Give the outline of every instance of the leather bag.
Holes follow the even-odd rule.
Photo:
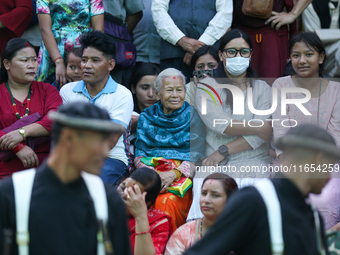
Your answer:
[[[263,19],[267,19],[272,16],[271,15],[273,7],[274,0],[244,0],[242,7],[242,11],[244,15]]]

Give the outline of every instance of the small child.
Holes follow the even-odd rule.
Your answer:
[[[66,69],[66,73],[67,83],[71,82],[78,81],[82,80],[81,73],[81,69],[80,62],[81,64],[82,53],[81,48],[77,47],[79,48],[74,48],[69,51],[66,55],[65,63]],[[56,82],[55,81],[52,85],[56,87],[59,91],[61,87],[56,86]]]

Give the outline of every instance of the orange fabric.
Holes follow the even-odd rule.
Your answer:
[[[164,194],[159,194],[157,198],[155,203],[154,208],[158,209],[162,211],[168,215],[171,216],[171,220],[173,228],[173,232],[174,231],[179,227],[185,223],[186,223],[186,219],[190,209],[192,201],[192,188],[190,188],[185,194],[183,198],[181,198],[169,192]]]

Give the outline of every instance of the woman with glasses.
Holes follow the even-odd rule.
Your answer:
[[[255,73],[250,65],[252,52],[252,43],[248,35],[241,30],[235,29],[226,33],[221,39],[219,50],[220,61],[215,78],[206,78],[198,82],[196,93],[196,108],[206,126],[206,139],[205,158],[202,162],[201,171],[197,167],[195,177],[202,177],[198,172],[209,171],[222,171],[235,179],[240,188],[251,184],[259,177],[268,177],[270,172],[266,169],[272,161],[269,151],[269,146],[266,142],[270,140],[272,133],[271,123],[265,120],[270,119],[270,115],[255,115],[248,105],[248,94],[252,100],[251,105],[257,110],[265,110],[270,109],[270,100],[271,88],[266,82],[254,79]],[[189,220],[202,217],[199,207],[198,197],[194,196],[193,204],[189,213]],[[193,194],[199,194],[203,179],[195,178],[194,183]],[[232,85],[230,89],[239,93],[237,97],[228,89],[217,87],[222,84]],[[244,114],[234,114],[234,107],[244,106]]]

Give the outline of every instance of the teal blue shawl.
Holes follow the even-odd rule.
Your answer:
[[[136,157],[140,156],[147,157],[163,157],[167,159],[174,159],[190,161],[194,161],[203,156],[204,151],[205,131],[204,125],[194,108],[185,101],[181,108],[173,113],[169,114],[163,114],[163,105],[159,102],[147,108],[140,114],[137,129],[137,139],[135,145],[136,148],[135,153]],[[192,148],[189,147],[191,143]]]

